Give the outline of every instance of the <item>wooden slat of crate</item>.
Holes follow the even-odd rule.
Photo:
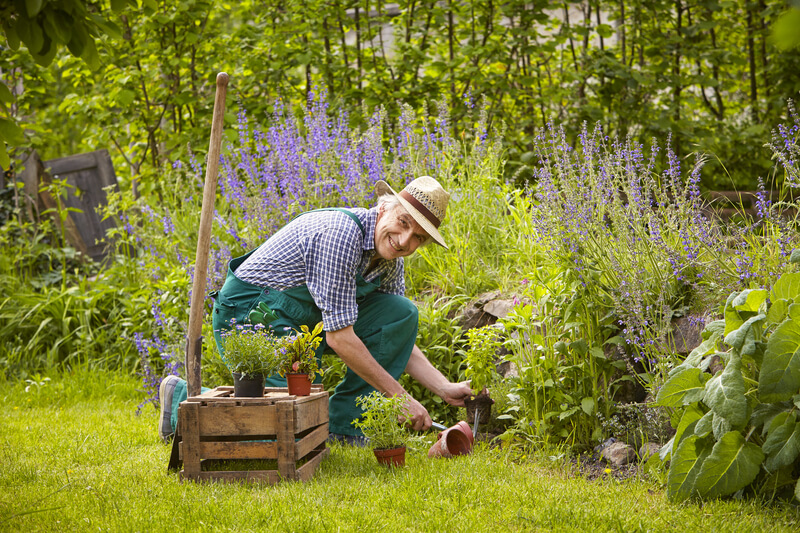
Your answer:
[[[321,461],[331,453],[329,448],[320,449],[317,454],[311,457],[309,461],[297,469],[297,481],[307,481],[311,479]]]
[[[302,458],[312,451],[327,439],[329,431],[328,423],[325,423],[295,443],[296,452],[296,456]]]
[[[205,405],[195,403],[200,411],[199,426],[199,434],[203,437],[215,437],[236,435],[245,437],[252,436],[276,435],[277,411],[276,405],[235,405],[227,404]]]
[[[256,460],[261,459],[276,460],[278,455],[276,442],[256,442],[252,441],[236,442],[204,442],[200,441],[200,456],[204,459],[252,459]]]

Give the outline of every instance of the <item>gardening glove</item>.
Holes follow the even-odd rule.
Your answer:
[[[469,380],[457,383],[448,383],[443,387],[440,395],[442,399],[450,405],[462,407],[464,406],[464,399],[469,398],[472,394]]]

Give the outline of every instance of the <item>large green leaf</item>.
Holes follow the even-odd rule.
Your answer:
[[[744,437],[739,431],[731,431],[726,434],[715,444],[711,453],[705,460],[695,483],[695,488],[701,497],[710,498],[715,498],[731,494],[750,484],[757,476],[764,458],[764,454],[758,445],[745,441]]]
[[[759,314],[748,319],[738,328],[728,333],[725,337],[724,342],[736,350],[743,355],[753,355],[756,351],[756,340],[754,327],[766,319],[766,314]]]
[[[737,295],[732,301],[732,305],[740,314],[745,313],[758,313],[762,304],[767,300],[768,292],[764,289],[746,289]]]
[[[712,422],[715,416],[713,411],[709,411],[697,422],[694,428],[694,434],[699,437],[704,437],[711,433],[712,429]]]
[[[763,361],[759,377],[758,390],[759,399],[764,403],[784,401],[789,399],[800,390],[800,324],[797,320],[786,319],[775,331],[769,339]]]
[[[697,368],[689,368],[673,376],[662,386],[657,395],[655,404],[667,407],[678,407],[696,402],[702,400],[705,390],[705,384],[710,376]]]
[[[25,138],[23,130],[15,123],[5,118],[0,118],[0,141],[4,140],[13,145],[19,145],[25,142]]]
[[[768,427],[773,419],[778,415],[785,412],[790,409],[792,404],[789,402],[783,402],[779,403],[775,403],[759,404],[755,406],[750,417],[749,423],[755,430],[762,426]]]
[[[713,448],[708,440],[693,435],[684,439],[673,454],[667,478],[667,496],[674,501],[680,501],[697,495],[696,485],[698,475],[701,471],[704,463],[712,452]]]
[[[773,286],[770,295],[770,299],[773,303],[779,300],[787,300],[798,301],[800,298],[800,273],[786,273],[781,276]]]
[[[701,408],[696,405],[690,405],[685,409],[676,429],[676,433],[674,437],[674,442],[673,449],[677,449],[680,445],[683,439],[693,434],[695,426],[700,419],[706,414]]]
[[[731,356],[723,372],[715,376],[706,383],[703,402],[719,416],[725,418],[733,427],[743,427],[748,417],[748,405],[745,396],[745,384],[741,369],[741,357],[736,356],[735,352],[731,352]]]
[[[724,309],[724,318],[725,328],[723,334],[725,335],[737,329],[744,323],[744,319],[741,318],[738,312],[733,305],[733,301],[738,297],[738,293],[733,293],[728,296]]]
[[[677,374],[679,368],[692,367],[698,366],[704,356],[710,353],[715,349],[717,341],[721,336],[721,331],[715,331],[705,340],[701,344],[691,351],[682,364],[670,371],[670,376]]]
[[[777,417],[770,426],[768,437],[762,446],[763,451],[767,457],[764,464],[765,468],[770,472],[774,472],[782,468],[792,465],[800,452],[800,425],[793,414],[788,413],[780,421]]]

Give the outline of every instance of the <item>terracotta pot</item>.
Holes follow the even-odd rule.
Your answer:
[[[379,464],[395,467],[405,466],[405,460],[406,446],[388,449],[374,449],[373,452]]]
[[[428,457],[432,458],[436,457],[449,458],[456,456],[467,455],[472,452],[473,440],[473,436],[469,426],[466,422],[462,421],[457,424],[438,434],[437,440],[428,452]]]
[[[310,395],[311,387],[311,381],[308,374],[300,373],[287,373],[286,377],[289,394],[297,396],[306,396]]]
[[[234,397],[263,397],[264,393],[264,379],[263,375],[247,375],[243,380],[242,374],[235,372],[232,373],[234,380]]]

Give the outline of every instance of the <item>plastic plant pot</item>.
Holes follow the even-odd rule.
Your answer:
[[[255,375],[248,375],[243,378],[242,374],[235,372],[232,373],[234,380],[234,397],[263,397],[264,393],[264,378],[261,374]]]
[[[309,378],[309,374],[299,373],[287,373],[286,377],[289,394],[297,396],[306,396],[310,395],[311,387],[311,381]]]

